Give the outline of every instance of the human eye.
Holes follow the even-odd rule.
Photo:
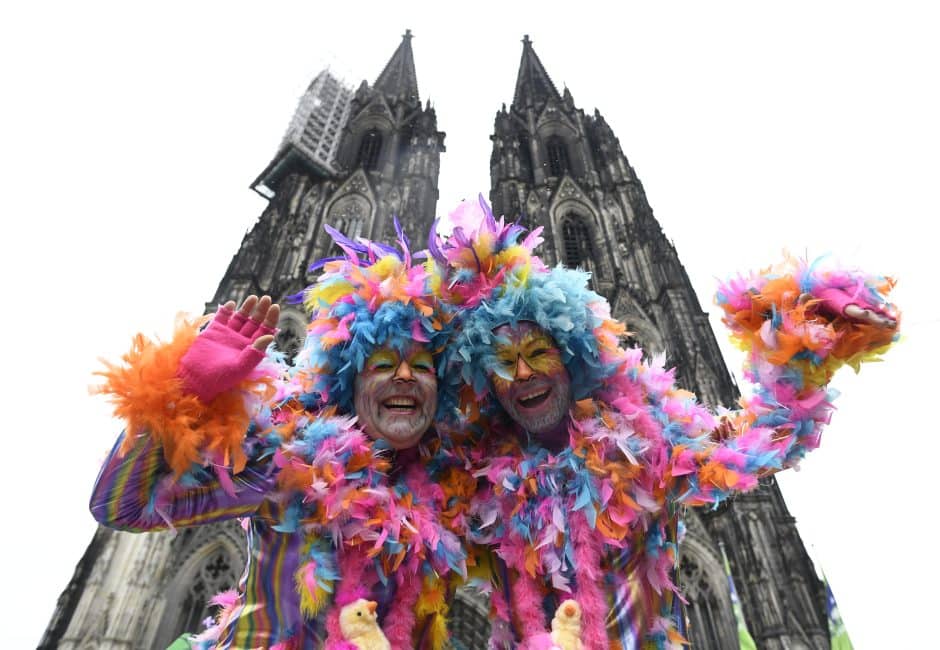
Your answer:
[[[376,371],[376,372],[392,370],[396,366],[396,361],[390,354],[384,353],[371,355],[367,363],[367,368],[371,371]]]
[[[504,367],[511,367],[516,363],[513,359],[509,357],[502,357],[497,360],[499,364]]]
[[[433,364],[430,360],[426,359],[417,359],[411,364],[413,368],[417,369],[422,371],[429,372],[433,371]]]
[[[434,365],[432,355],[426,351],[421,351],[411,356],[408,360],[409,365],[413,368],[423,372],[432,372],[434,369]]]

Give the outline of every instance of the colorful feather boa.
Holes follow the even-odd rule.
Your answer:
[[[462,476],[437,439],[422,445],[412,463],[395,468],[381,442],[375,443],[354,426],[355,419],[309,414],[289,400],[280,410],[291,415],[275,427],[292,431],[292,438],[273,453],[278,472],[277,481],[287,514],[277,529],[287,532],[301,531],[310,538],[308,560],[300,566],[296,580],[305,614],[313,615],[327,608],[328,647],[341,642],[338,624],[339,607],[364,595],[361,586],[376,581],[396,580],[396,599],[385,619],[384,630],[393,648],[410,648],[418,611],[446,616],[446,600],[431,598],[434,586],[426,576],[467,575],[466,554],[459,537],[466,520],[460,503],[468,503],[473,479]],[[332,551],[324,553],[323,540],[330,540]]]

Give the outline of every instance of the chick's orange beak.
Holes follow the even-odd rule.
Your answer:
[[[377,603],[374,601],[367,601],[366,605],[368,609],[371,614],[375,614],[377,609]]]

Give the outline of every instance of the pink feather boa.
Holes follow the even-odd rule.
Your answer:
[[[405,573],[396,593],[394,601],[385,618],[384,631],[392,650],[411,650],[413,646],[413,632],[416,621],[415,607],[421,591],[422,579],[420,575]]]
[[[543,595],[539,587],[539,582],[524,570],[521,570],[511,587],[513,606],[524,640],[546,632],[546,622],[542,605]]]
[[[575,557],[577,585],[576,599],[582,610],[582,621],[581,640],[585,650],[607,650],[609,645],[605,622],[608,607],[602,587],[604,576],[601,565],[603,553],[603,543],[601,537],[590,526],[583,512],[574,512],[569,519]]]
[[[345,640],[341,631],[339,621],[341,608],[366,595],[366,591],[363,585],[365,581],[365,574],[371,563],[371,559],[358,549],[347,549],[339,558],[340,573],[342,577],[338,588],[334,606],[328,612],[326,621],[327,637],[324,650],[356,650],[356,646]]]

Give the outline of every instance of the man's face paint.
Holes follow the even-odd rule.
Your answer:
[[[393,449],[406,449],[415,446],[432,424],[437,405],[437,381],[432,355],[425,347],[414,344],[402,355],[396,350],[386,346],[377,350],[367,359],[362,372],[356,376],[354,388],[354,406],[361,425],[371,438],[386,440]]]
[[[493,332],[499,338],[494,350],[498,365],[491,377],[494,392],[499,402],[514,421],[530,433],[543,433],[550,432],[560,425],[570,406],[571,398],[570,377],[562,361],[561,353],[552,338],[535,323],[523,321],[515,329],[506,324],[497,328]]]

